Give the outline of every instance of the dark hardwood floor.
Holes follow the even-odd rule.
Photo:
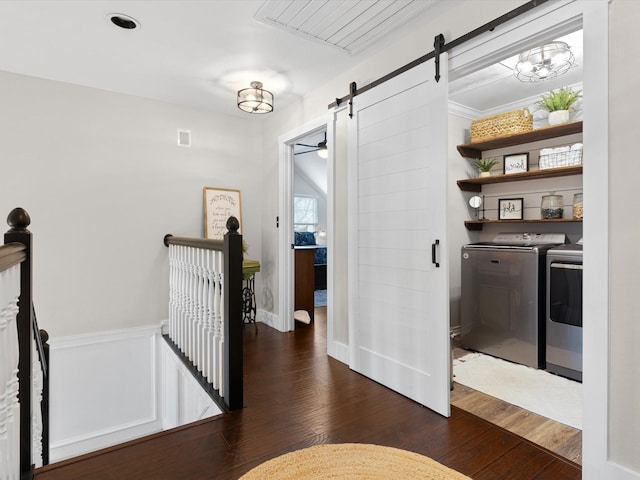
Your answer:
[[[452,407],[452,416],[447,419],[352,371],[348,367],[326,356],[325,309],[317,309],[313,325],[297,324],[296,332],[280,333],[260,323],[257,335],[252,327],[245,329],[245,403],[244,409],[39,469],[35,480],[110,479],[185,479],[236,479],[258,464],[290,451],[322,443],[358,442],[385,445],[414,451],[428,456],[477,480],[493,479],[542,480],[581,479],[581,467],[456,407]]]

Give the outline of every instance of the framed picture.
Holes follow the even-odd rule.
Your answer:
[[[511,198],[507,199],[498,199],[498,216],[499,220],[523,220],[523,198]]]
[[[210,239],[222,240],[227,231],[226,224],[229,217],[233,216],[238,219],[240,226],[239,233],[242,233],[241,200],[240,190],[238,190],[210,187],[204,187],[203,191],[204,195],[205,236],[205,238]]]
[[[503,174],[509,174],[525,172],[529,171],[528,159],[529,161],[529,153],[522,153],[518,154],[506,155],[505,154],[503,164]]]

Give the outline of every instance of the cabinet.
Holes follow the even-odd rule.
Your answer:
[[[313,321],[314,315],[314,292],[315,288],[314,259],[314,252],[315,248],[311,246],[301,246],[294,249],[295,253],[294,260],[295,264],[294,268],[295,272],[294,297],[294,310],[304,310],[308,312],[311,320]]]
[[[582,132],[583,123],[580,121],[549,127],[540,128],[532,131],[507,137],[493,139],[481,142],[457,145],[458,153],[467,158],[478,158],[482,156],[482,152],[512,146],[565,136]],[[567,166],[541,170],[537,170],[505,175],[495,175],[488,177],[464,179],[457,181],[458,186],[462,191],[481,192],[483,185],[537,179],[541,179],[583,174],[583,165]],[[583,222],[579,219],[564,218],[550,220],[536,219],[514,220],[477,220],[465,221],[465,226],[470,230],[481,230],[484,224],[521,223],[558,223]]]

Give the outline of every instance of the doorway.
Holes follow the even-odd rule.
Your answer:
[[[318,276],[320,280],[326,279],[327,286],[324,293],[328,294],[330,282],[327,278],[331,269],[331,256],[326,254],[332,231],[331,198],[331,186],[330,176],[332,156],[327,148],[327,135],[331,136],[332,132],[327,132],[327,120],[323,118],[308,123],[279,137],[280,151],[280,196],[279,201],[281,214],[278,220],[280,253],[279,268],[280,275],[279,290],[280,321],[278,327],[282,332],[295,330],[296,322],[296,270],[295,265],[296,251],[302,252],[307,264],[307,272],[297,272],[302,275],[298,289],[298,296],[304,288],[307,301],[297,313],[299,320],[308,323],[312,320],[315,300],[316,264],[318,265]],[[319,255],[316,261],[315,249],[324,250],[325,256]],[[299,200],[299,211],[294,210],[294,202],[297,196]],[[327,158],[322,158],[319,154],[328,153]],[[327,317],[332,316],[327,311]]]
[[[471,121],[527,107],[534,113],[534,129],[547,127],[546,113],[533,108],[544,93],[564,87],[569,87],[576,91],[582,91],[582,18],[577,18],[570,22],[530,36],[533,40],[515,42],[512,46],[475,56],[473,67],[453,69],[449,85],[450,113],[450,149],[455,150],[456,145],[470,143],[469,132]],[[466,192],[454,188],[450,193],[449,217],[457,219],[458,223],[450,226],[451,274],[451,318],[452,332],[460,328],[461,280],[460,250],[463,244],[492,241],[497,234],[504,232],[565,233],[572,244],[582,238],[582,223],[551,224],[533,223],[488,224],[481,226],[481,230],[472,230],[462,227],[462,219],[475,220],[476,211],[468,206],[472,195],[481,195],[486,209],[482,217],[498,219],[497,206],[500,197],[524,197],[531,214],[539,213],[540,197],[550,188],[557,190],[565,189],[570,197],[577,190],[582,191],[582,176],[565,184],[558,181],[535,183],[530,180],[524,185],[516,183],[483,186],[481,192]],[[505,401],[504,380],[496,379],[494,386],[484,384],[481,390],[474,390],[466,384],[453,383],[452,404],[486,419],[577,463],[582,463],[582,432],[575,424],[558,422],[514,406],[513,402]],[[515,77],[514,70],[519,52],[555,41],[568,43],[575,56],[574,64],[564,75],[538,82],[521,82]],[[450,183],[460,179],[478,177],[472,162],[457,156],[457,166],[450,167]],[[498,159],[499,172],[494,171],[492,175],[503,174],[501,166],[503,154],[514,154],[520,152],[495,150],[488,153],[488,157]],[[538,151],[547,146],[542,144],[520,146],[522,151],[533,150],[534,169],[537,169]],[[572,143],[582,142],[582,135],[578,137],[566,137],[557,141]],[[582,109],[573,112],[571,121],[582,122]],[[462,357],[469,352],[454,348],[454,357]],[[581,411],[582,395],[578,393],[575,406]],[[552,374],[547,374],[552,385],[554,381]],[[550,393],[543,400],[549,401]],[[569,217],[571,211],[569,199]]]
[[[327,135],[326,129],[309,134],[301,138],[293,144],[293,196],[292,201],[294,248],[294,320],[308,324],[313,323],[315,308],[327,306],[327,227],[328,223],[327,206],[328,172],[327,164],[328,160]]]

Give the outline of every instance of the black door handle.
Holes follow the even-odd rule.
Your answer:
[[[437,246],[439,246],[439,239],[437,239],[436,238],[435,243],[432,244],[432,263],[435,264],[436,268],[439,268],[439,262],[437,262],[436,254]]]

